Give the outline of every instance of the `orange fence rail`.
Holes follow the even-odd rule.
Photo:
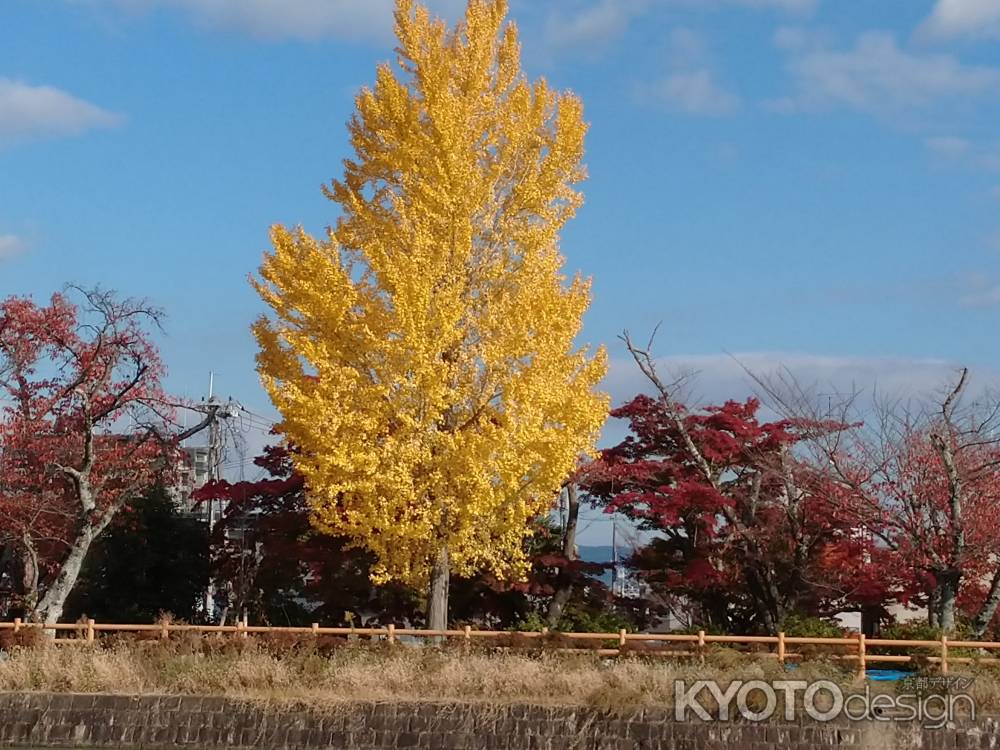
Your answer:
[[[398,628],[391,624],[376,628],[322,627],[317,622],[308,627],[251,626],[244,620],[232,625],[195,625],[164,622],[155,624],[118,624],[98,623],[91,619],[77,623],[43,624],[16,619],[11,622],[0,622],[0,631],[37,629],[54,634],[54,643],[93,643],[101,633],[156,633],[160,639],[168,640],[172,634],[229,635],[240,638],[273,633],[319,636],[342,636],[396,642],[398,638],[483,640],[515,637],[525,642],[557,635],[560,641],[559,651],[574,651],[571,641],[602,641],[607,647],[589,648],[585,650],[602,655],[615,656],[634,651],[643,655],[694,656],[703,660],[708,647],[714,644],[768,648],[755,653],[756,657],[775,658],[782,664],[799,660],[804,656],[793,649],[797,646],[816,646],[827,652],[822,655],[827,658],[856,663],[859,676],[864,676],[870,663],[902,664],[924,662],[937,665],[942,674],[947,674],[951,664],[1000,663],[1000,658],[988,655],[1000,649],[1000,642],[950,640],[946,635],[937,640],[903,640],[867,638],[862,634],[850,637],[833,638],[788,636],[781,632],[773,636],[711,635],[703,631],[693,634],[630,633],[624,630],[614,633],[566,632],[550,633],[546,630],[530,632],[476,630],[468,626],[454,630],[433,630]],[[884,649],[921,649],[932,652],[925,655],[909,653],[875,654],[867,652],[869,647]],[[670,644],[689,644],[692,649],[671,651],[655,647]],[[972,656],[952,656],[950,649],[977,650],[979,654]],[[642,652],[640,644],[653,649]]]

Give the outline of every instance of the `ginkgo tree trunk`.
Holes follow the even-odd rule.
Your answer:
[[[349,130],[355,156],[345,162],[345,176],[324,190],[341,215],[326,239],[277,226],[255,286],[272,312],[255,323],[260,376],[282,418],[282,433],[296,447],[295,462],[306,481],[317,528],[349,538],[377,555],[376,580],[401,580],[428,590],[428,626],[446,628],[448,576],[486,570],[502,578],[518,578],[528,569],[522,546],[531,519],[548,511],[581,455],[591,452],[607,413],[607,398],[596,389],[606,370],[606,353],[576,343],[590,298],[590,283],[578,276],[567,281],[558,244],[560,230],[580,206],[585,131],[580,100],[541,81],[529,83],[521,71],[516,27],[507,21],[504,0],[471,0],[463,21],[452,29],[409,0],[396,2],[397,65],[379,66],[375,85],[360,92]]]

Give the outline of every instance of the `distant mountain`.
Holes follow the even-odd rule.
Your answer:
[[[612,561],[613,549],[611,545],[579,545],[578,548],[579,555],[582,560],[593,563],[609,563]],[[610,586],[612,578],[611,570],[609,569],[604,571],[600,577],[603,583]]]
[[[578,548],[580,558],[587,562],[603,563],[612,561],[613,548],[609,545],[579,545]]]

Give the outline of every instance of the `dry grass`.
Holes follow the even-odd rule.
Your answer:
[[[304,701],[316,705],[330,705],[353,701],[446,701],[594,706],[609,710],[624,710],[648,705],[667,706],[673,702],[675,680],[779,679],[785,674],[773,660],[756,659],[721,650],[709,654],[704,666],[695,659],[634,656],[610,660],[594,654],[526,653],[497,652],[344,644],[297,643],[201,640],[193,638],[168,643],[121,641],[94,646],[41,644],[30,648],[14,647],[0,663],[0,691],[51,691],[96,693],[224,695],[266,701]],[[834,679],[848,686],[854,678],[834,665],[803,665],[795,678]]]
[[[272,704],[295,703],[334,707],[357,701],[475,702],[497,705],[515,703],[589,706],[617,713],[647,706],[669,707],[674,702],[674,681],[716,680],[724,686],[733,680],[833,680],[847,690],[860,688],[849,666],[822,660],[805,662],[793,673],[784,671],[775,660],[716,646],[707,652],[704,665],[695,655],[667,657],[638,652],[618,658],[604,658],[595,653],[563,653],[542,650],[480,649],[452,646],[415,648],[329,638],[264,637],[258,640],[191,636],[167,642],[117,638],[90,645],[81,643],[60,645],[34,639],[22,645],[0,644],[0,691],[34,691],[94,693],[223,695]],[[966,690],[975,698],[980,711],[1000,709],[1000,669],[977,665],[955,670],[976,679]],[[874,683],[872,691],[893,691],[891,683]]]

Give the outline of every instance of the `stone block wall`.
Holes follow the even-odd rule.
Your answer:
[[[306,706],[273,706],[217,697],[78,695],[74,694],[0,693],[0,747],[155,748],[305,750],[376,750],[404,748],[423,750],[754,750],[810,750],[817,747],[864,748],[925,748],[929,750],[1000,747],[1000,731],[996,719],[979,719],[974,725],[930,730],[913,724],[829,722],[769,723],[675,721],[669,709],[646,709],[627,715],[613,715],[591,709],[535,706],[497,706],[477,704],[363,703],[317,708]]]

